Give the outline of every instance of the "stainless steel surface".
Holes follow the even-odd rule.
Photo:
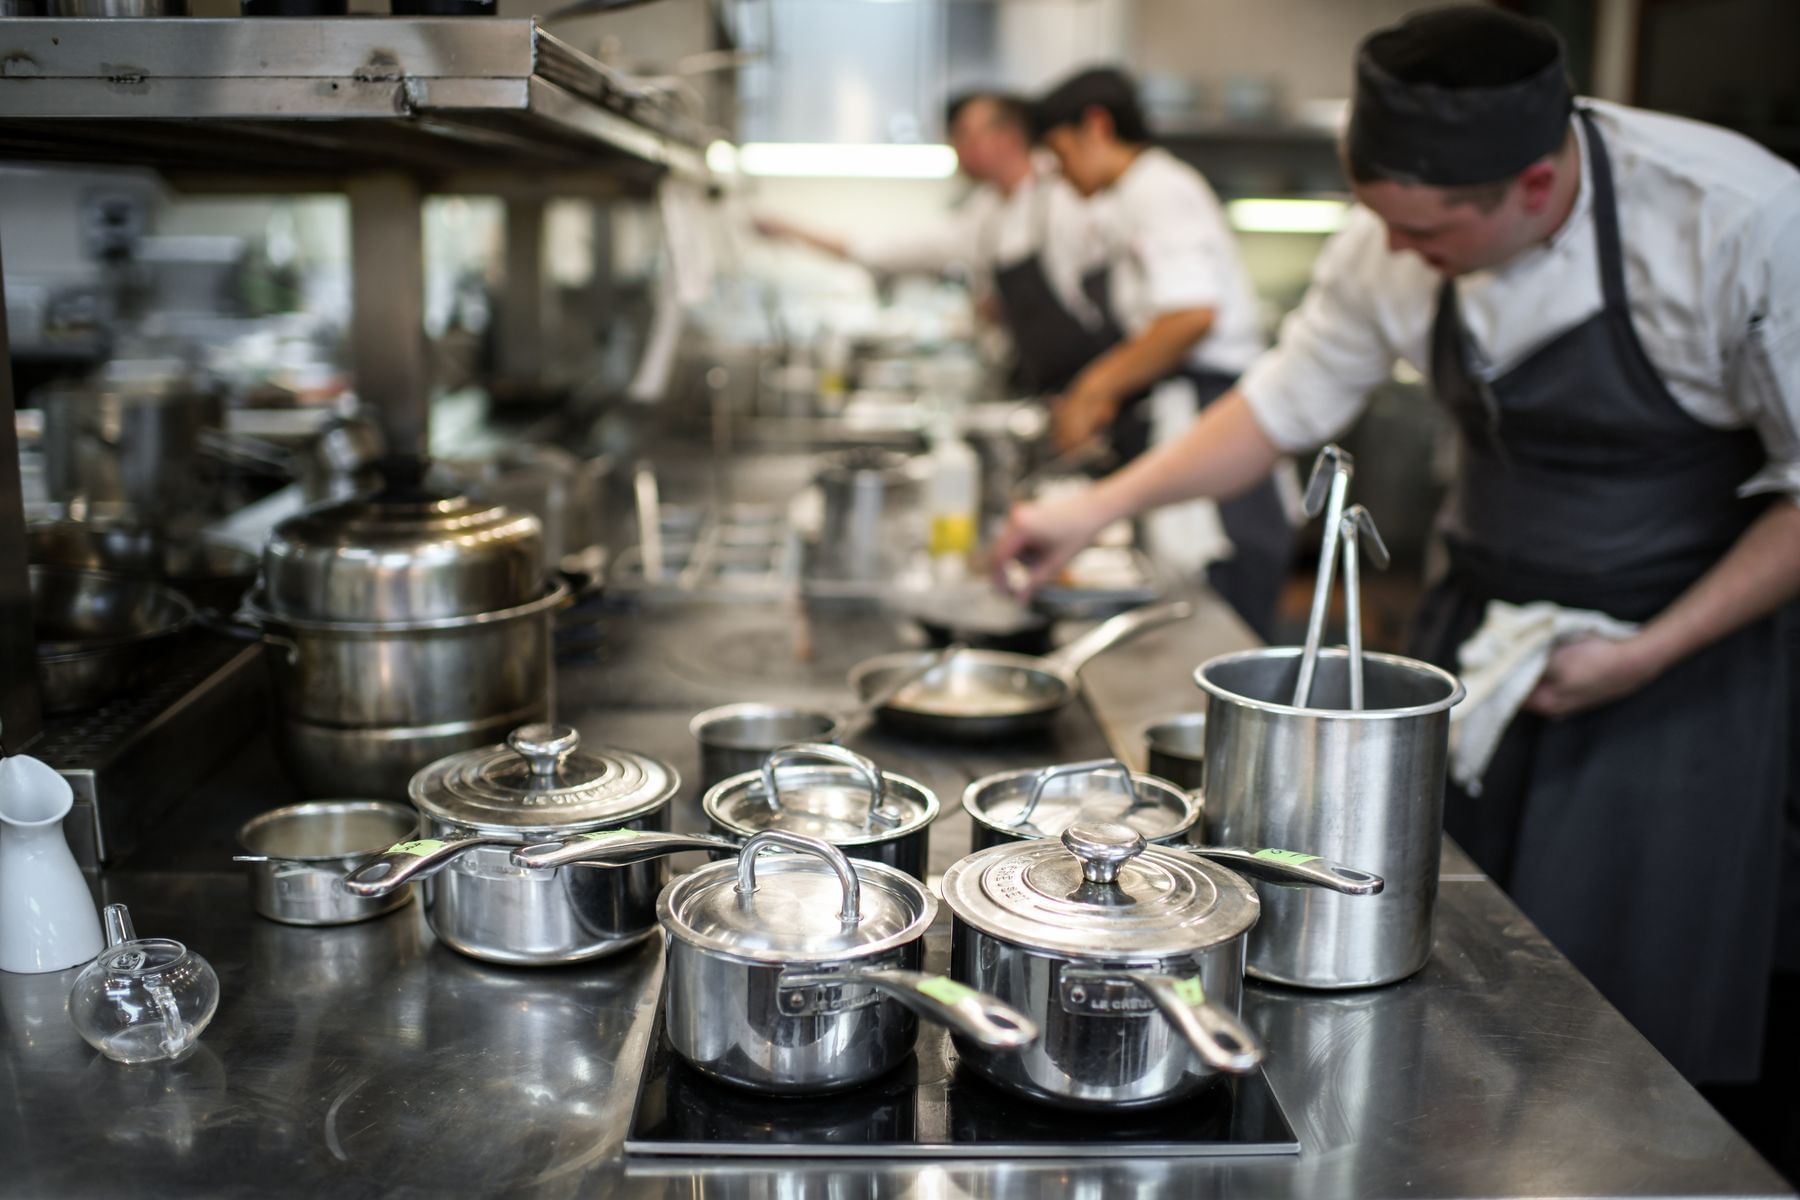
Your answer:
[[[419,814],[412,808],[388,801],[330,800],[279,807],[249,820],[239,829],[237,839],[244,852],[235,859],[246,864],[253,911],[272,920],[303,926],[341,925],[369,919],[403,906],[413,900],[411,888],[372,898],[354,896],[343,887],[344,874],[356,863],[394,843],[412,837],[419,828]]]
[[[45,485],[51,499],[73,516],[119,505],[139,520],[155,523],[194,517],[209,499],[202,470],[202,433],[223,427],[224,394],[220,385],[196,377],[179,361],[123,360],[110,363],[91,379],[53,383],[33,393],[32,402],[42,410]]]
[[[836,714],[771,704],[747,702],[707,709],[691,718],[688,728],[701,750],[700,788],[704,791],[733,776],[759,770],[768,752],[795,742],[832,742],[838,738],[842,724]]]
[[[1160,718],[1145,728],[1143,738],[1150,774],[1168,780],[1191,792],[1201,788],[1204,781],[1204,754],[1206,715],[1201,711]]]
[[[1170,1102],[1199,1090],[1217,1071],[1248,1072],[1263,1058],[1257,1038],[1236,1021],[1242,987],[1245,933],[1257,918],[1257,900],[1249,886],[1231,873],[1168,850],[1150,847],[1130,827],[1104,822],[1077,822],[1055,841],[1017,843],[982,852],[952,867],[941,884],[945,903],[955,913],[952,977],[1017,1008],[1040,1029],[1040,1040],[1016,1053],[998,1056],[978,1046],[958,1044],[965,1062],[1000,1087],[1057,1106],[1126,1109]],[[1164,1006],[1182,1009],[1172,1020]]]
[[[260,601],[272,614],[289,619],[385,624],[468,616],[527,604],[542,595],[544,575],[541,526],[534,516],[460,495],[421,491],[414,482],[408,491],[352,500],[303,511],[277,524],[265,547]]]
[[[1317,657],[1323,635],[1338,552],[1341,521],[1354,468],[1354,458],[1335,445],[1328,445],[1318,452],[1306,490],[1303,507],[1309,517],[1325,513],[1324,530],[1302,655],[1292,698],[1294,707],[1307,707],[1310,703]]]
[[[706,790],[701,806],[716,833],[738,842],[766,829],[780,829],[822,840],[859,859],[885,863],[922,880],[927,870],[930,828],[941,810],[936,794],[916,781],[881,769],[871,760],[844,747],[814,743],[782,747],[767,755],[756,771],[732,777]]]
[[[1382,895],[1367,899],[1263,886],[1264,919],[1250,937],[1249,970],[1258,977],[1309,987],[1353,987],[1394,982],[1423,967],[1430,953],[1432,912],[1437,883],[1449,710],[1463,695],[1454,676],[1427,664],[1390,655],[1365,655],[1367,710],[1349,710],[1347,652],[1321,651],[1309,709],[1286,705],[1303,662],[1300,648],[1284,647],[1221,656],[1199,666],[1194,676],[1209,700],[1205,750],[1208,841],[1219,845],[1292,848],[1374,872],[1387,882]]]
[[[139,163],[220,172],[279,172],[320,176],[336,187],[350,170],[436,171],[443,187],[498,186],[498,173],[531,167],[542,181],[590,189],[627,182],[643,187],[662,169],[703,177],[699,130],[680,118],[666,96],[645,91],[524,19],[370,18],[355,20],[119,19],[100,25],[54,18],[8,23],[0,55],[35,64],[28,77],[10,71],[0,81],[0,152],[9,157]],[[120,63],[133,66],[129,97],[117,89]]]
[[[52,16],[80,18],[117,18],[186,17],[189,10],[186,0],[49,0]]]
[[[1127,824],[1149,841],[1175,845],[1186,840],[1202,816],[1202,800],[1151,775],[1129,773],[1119,760],[1110,758],[999,773],[976,780],[963,792],[962,803],[973,824],[972,851],[1027,838],[1057,837],[1077,820],[1102,820]]]
[[[159,659],[194,620],[194,605],[180,593],[145,579],[33,564],[29,569],[32,607],[31,627],[36,643],[36,668],[43,713],[53,715],[82,711],[148,686],[159,668]]]

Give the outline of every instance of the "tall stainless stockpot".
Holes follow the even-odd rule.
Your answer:
[[[451,755],[418,772],[409,787],[410,797],[428,824],[423,838],[399,844],[357,866],[346,878],[345,888],[358,895],[378,896],[422,878],[429,921],[440,940],[469,956],[512,965],[546,965],[582,961],[615,953],[654,932],[656,895],[667,878],[666,862],[658,859],[607,872],[575,867],[525,867],[512,859],[514,849],[599,829],[649,831],[666,829],[668,805],[680,784],[675,770],[656,759],[618,748],[582,751],[576,730],[566,726],[532,725],[516,729],[505,743]]]
[[[778,749],[766,757],[758,770],[731,777],[708,790],[701,802],[711,828],[722,837],[740,843],[765,830],[776,829],[821,839],[853,858],[884,863],[922,880],[927,867],[930,827],[940,811],[936,794],[913,779],[882,771],[873,761],[845,747],[821,743],[802,743]]]
[[[1004,1089],[1062,1107],[1124,1109],[1172,1102],[1195,1093],[1217,1073],[1240,1074],[1254,1070],[1264,1055],[1258,1038],[1238,1020],[1247,935],[1260,913],[1256,893],[1237,872],[1178,849],[1149,845],[1135,829],[1113,822],[1077,821],[1059,838],[1001,844],[958,861],[944,875],[941,895],[954,914],[952,977],[1015,1007],[1040,1028],[1039,1040],[1016,1054],[998,1055],[958,1043],[964,1062]],[[1370,875],[1283,852],[1218,851],[1265,878],[1371,894],[1382,882]]]
[[[1118,759],[1099,759],[998,773],[974,781],[964,790],[962,802],[972,821],[971,851],[1025,839],[1055,837],[1080,819],[1126,824],[1152,843],[1176,845],[1186,842],[1202,816],[1201,799],[1154,775],[1130,772]]]
[[[899,1065],[915,1045],[918,1015],[948,1026],[966,1043],[1003,1058],[1036,1037],[1034,1024],[1011,1007],[945,977],[921,974],[924,933],[934,920],[938,903],[920,881],[884,864],[851,859],[825,841],[775,829],[750,837],[735,860],[717,861],[670,883],[656,902],[667,945],[665,1023],[671,1045],[696,1071],[740,1086],[782,1094],[827,1091],[865,1084]],[[610,865],[673,852],[699,839],[622,832],[591,833],[590,864]],[[566,844],[520,850],[520,862],[567,853]]]
[[[1357,863],[1383,875],[1388,887],[1375,899],[1350,901],[1330,893],[1261,888],[1265,919],[1249,937],[1248,970],[1252,976],[1299,987],[1338,988],[1386,984],[1414,974],[1429,958],[1441,846],[1442,810],[1450,711],[1465,693],[1456,677],[1425,662],[1383,654],[1363,654],[1364,708],[1351,709],[1346,651],[1321,651],[1309,708],[1291,705],[1302,650],[1279,646],[1213,658],[1196,669],[1196,681],[1209,698],[1204,754],[1208,840],[1229,844],[1302,846],[1333,859]]]

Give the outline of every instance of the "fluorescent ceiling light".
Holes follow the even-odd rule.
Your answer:
[[[746,175],[759,176],[837,178],[893,178],[938,179],[950,177],[957,169],[956,153],[946,144],[849,144],[749,143],[737,148],[737,164]]]
[[[738,173],[738,148],[730,142],[723,140],[715,140],[708,145],[705,155],[706,165],[711,172],[720,175],[728,175]]]
[[[1269,198],[1246,198],[1229,201],[1225,206],[1229,223],[1239,232],[1326,234],[1334,233],[1343,227],[1350,207],[1345,201],[1329,199]]]

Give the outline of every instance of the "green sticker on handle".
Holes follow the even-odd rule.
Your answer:
[[[1200,978],[1196,977],[1178,979],[1174,981],[1174,989],[1177,995],[1183,1002],[1191,1007],[1197,1007],[1205,1004],[1205,996]]]
[[[1292,865],[1301,865],[1318,860],[1319,856],[1289,850],[1268,848],[1256,851],[1252,856],[1257,859]]]
[[[954,1005],[977,994],[973,989],[944,976],[934,976],[920,982],[916,987],[919,992],[948,1005]]]
[[[437,851],[443,848],[447,843],[438,839],[421,839],[412,841],[402,842],[391,847],[384,853],[423,856]]]
[[[639,836],[639,831],[627,829],[615,829],[590,832],[578,835],[581,839],[592,841],[618,840],[635,838]]]

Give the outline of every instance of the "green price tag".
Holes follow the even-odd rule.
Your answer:
[[[1256,851],[1252,857],[1264,860],[1293,865],[1301,865],[1318,860],[1319,856],[1306,854],[1295,851],[1269,848]]]
[[[385,853],[422,856],[432,853],[443,848],[447,844],[444,840],[432,839],[422,839],[395,844]]]
[[[1174,989],[1181,1000],[1191,1007],[1197,1007],[1205,1004],[1205,997],[1201,982],[1198,977],[1175,980]]]
[[[953,1005],[977,994],[974,990],[943,976],[935,976],[920,982],[917,986],[919,992],[947,1004]]]
[[[592,841],[618,840],[635,838],[639,836],[639,831],[627,829],[616,829],[590,832],[578,835],[582,839]]]

